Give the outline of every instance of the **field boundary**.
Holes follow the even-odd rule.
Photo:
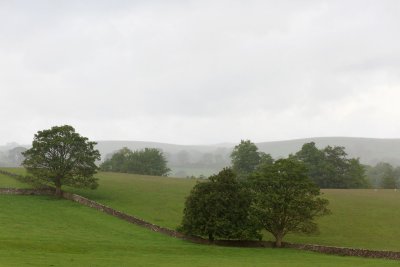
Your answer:
[[[144,220],[117,210],[92,200],[76,194],[67,192],[63,192],[62,195],[63,198],[97,210],[128,222],[148,229],[168,236],[188,241],[199,244],[216,245],[220,246],[237,247],[269,248],[274,247],[274,242],[268,241],[249,241],[227,240],[218,240],[211,242],[204,238],[192,236],[188,236],[180,232],[157,225],[151,223]],[[375,250],[329,246],[306,244],[297,244],[284,242],[282,247],[333,255],[348,256],[354,256],[368,258],[375,258],[396,260],[400,260],[400,252],[379,250]],[[9,195],[55,195],[55,188],[22,189],[18,188],[0,188],[0,194]],[[8,173],[4,171],[0,171],[3,174]]]
[[[0,188],[0,194],[7,195],[53,195],[55,194],[55,190],[50,188],[30,189],[12,188],[11,188]]]

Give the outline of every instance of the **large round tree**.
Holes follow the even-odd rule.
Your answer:
[[[62,194],[61,187],[64,185],[75,187],[85,187],[94,189],[98,186],[97,179],[93,177],[98,168],[95,164],[96,160],[100,160],[100,154],[98,150],[94,149],[96,143],[91,141],[77,133],[73,127],[68,125],[62,126],[55,126],[50,129],[41,131],[35,134],[34,139],[32,144],[32,148],[23,153],[25,159],[22,164],[38,183],[56,186],[56,195],[61,196]]]
[[[252,207],[250,213],[253,218],[267,231],[271,233],[275,238],[276,247],[281,247],[284,236],[289,233],[293,232],[309,234],[319,230],[314,218],[331,213],[327,207],[329,201],[321,197],[320,190],[316,184],[307,177],[307,170],[303,162],[299,161],[292,157],[286,159],[280,159],[270,164],[262,166],[250,179],[251,180],[254,194]]]
[[[225,168],[216,175],[211,176],[208,180],[197,183],[191,191],[189,196],[186,200],[183,219],[179,230],[189,235],[206,236],[211,242],[215,239],[258,239],[261,237],[258,232],[259,227],[249,220],[248,214],[251,202],[251,195],[245,186],[236,179],[236,175],[230,168]]]

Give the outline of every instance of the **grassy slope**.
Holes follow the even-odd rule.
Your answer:
[[[324,217],[319,219],[321,235],[309,236],[291,235],[286,240],[304,243],[333,244],[338,246],[357,247],[400,251],[400,233],[399,229],[400,215],[400,192],[392,190],[324,190],[326,198],[330,200],[332,215]]]
[[[3,196],[0,199],[0,266],[220,266],[294,266],[298,267],[307,266],[398,266],[398,261],[377,260],[347,257],[340,257],[293,250],[228,248],[198,245],[167,237],[136,226],[72,202],[47,197],[29,196]]]
[[[330,201],[330,207],[333,214],[319,219],[321,234],[312,236],[296,235],[289,235],[287,241],[352,247],[356,247],[385,250],[400,250],[400,234],[398,230],[400,218],[400,193],[392,190],[380,190],[376,192],[372,190],[324,190],[325,195]],[[167,227],[174,228],[180,224],[185,198],[194,184],[194,180],[144,176],[108,173],[99,173],[100,186],[96,191],[84,190],[74,190],[90,198],[150,221]],[[266,239],[272,239],[270,236],[266,235]]]
[[[29,188],[30,186],[26,184],[18,182],[18,181],[5,175],[1,174],[0,175],[0,188]]]
[[[330,207],[333,214],[319,219],[321,234],[312,236],[289,235],[286,240],[293,242],[310,243],[341,246],[366,248],[384,250],[400,250],[400,233],[398,229],[400,218],[400,193],[392,190],[380,190],[376,192],[372,190],[324,190],[326,196],[330,201]],[[96,190],[72,190],[83,195],[120,210],[166,227],[175,228],[180,222],[185,198],[196,181],[188,179],[179,179],[110,173],[99,173],[100,187]],[[266,239],[271,239],[266,233]]]

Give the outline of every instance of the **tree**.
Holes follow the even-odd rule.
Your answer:
[[[257,169],[260,168],[264,168],[265,166],[272,165],[274,161],[274,160],[271,155],[263,152],[259,152],[260,158],[259,164],[257,165]]]
[[[359,163],[359,159],[351,158],[347,158],[347,154],[344,147],[336,146],[332,147],[328,146],[323,149],[319,149],[316,147],[314,141],[303,145],[301,150],[296,153],[295,157],[303,162],[307,166],[309,176],[316,184],[322,188],[363,188],[368,187],[365,172],[365,167]]]
[[[329,210],[327,209],[328,201],[320,197],[320,189],[308,178],[306,165],[292,157],[287,159],[279,159],[270,165],[266,165],[258,170],[250,179],[254,193],[254,197],[251,212],[251,217],[266,230],[272,234],[275,238],[276,247],[281,247],[284,236],[289,232],[312,233],[318,230],[317,224],[313,221],[316,217],[328,214]]]
[[[105,171],[109,171],[140,174],[148,175],[167,176],[170,170],[167,166],[167,162],[163,154],[160,150],[153,148],[146,148],[143,150],[139,150],[133,152],[129,149],[125,147],[115,153],[112,157],[103,162],[100,166],[101,170]]]
[[[261,156],[256,145],[249,140],[241,140],[240,144],[235,146],[231,154],[232,168],[237,174],[239,178],[247,178],[256,168],[260,163]]]
[[[250,192],[236,179],[236,175],[230,168],[225,168],[216,175],[211,176],[206,182],[200,182],[195,185],[185,203],[183,220],[179,230],[187,234],[203,236],[207,236],[210,241],[214,241],[215,238],[234,239],[239,239],[260,238],[257,227],[249,220],[248,213],[251,202],[251,197]]]
[[[61,187],[64,185],[75,187],[86,187],[94,189],[98,186],[97,180],[93,175],[97,172],[96,160],[100,160],[100,154],[98,150],[94,149],[96,142],[90,142],[87,137],[83,137],[71,126],[65,125],[63,126],[55,126],[50,129],[37,132],[34,136],[32,147],[23,153],[25,158],[22,164],[38,183],[51,184],[55,186],[56,190],[56,195],[61,196],[62,194]]]
[[[348,188],[369,188],[372,186],[371,185],[367,179],[366,170],[366,166],[361,164],[358,159],[350,159],[347,174],[350,177],[346,179],[346,180],[348,184]]]
[[[308,174],[311,179],[317,184],[321,187],[325,187],[327,182],[327,176],[324,170],[326,166],[324,152],[317,148],[314,142],[310,142],[303,145],[300,151],[298,151],[294,156],[305,164],[308,170]]]
[[[398,176],[395,170],[391,165],[387,163],[388,165],[388,166],[384,171],[382,174],[381,181],[381,187],[385,189],[395,189],[397,186]]]

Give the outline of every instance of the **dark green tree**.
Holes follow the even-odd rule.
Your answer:
[[[263,152],[259,152],[260,158],[259,164],[258,164],[256,169],[266,167],[264,166],[272,165],[274,161],[274,160],[271,155]]]
[[[323,149],[319,149],[316,147],[314,142],[303,144],[301,151],[296,152],[295,157],[303,162],[307,166],[309,176],[320,188],[364,188],[369,186],[366,179],[365,168],[359,161],[359,159],[352,158],[348,158],[344,147],[334,146],[335,147],[328,146]]]
[[[254,143],[249,140],[241,140],[240,144],[235,146],[231,154],[231,158],[232,168],[237,174],[240,179],[244,179],[248,177],[252,173],[253,173],[260,164],[270,164],[273,160],[271,155],[261,152],[259,152],[257,147]]]
[[[31,148],[23,153],[25,158],[22,164],[38,183],[55,185],[56,191],[56,195],[61,196],[62,192],[60,188],[64,185],[75,187],[87,187],[93,189],[98,186],[97,179],[93,177],[98,168],[95,164],[96,160],[100,160],[100,154],[98,150],[94,149],[96,142],[90,142],[87,137],[83,137],[71,126],[65,125],[63,126],[55,126],[50,129],[41,131],[35,134]]]
[[[236,179],[236,175],[230,168],[225,168],[216,175],[211,176],[207,181],[197,183],[186,200],[185,204],[183,220],[179,230],[190,235],[206,236],[211,241],[218,238],[229,239],[245,239],[260,238],[257,227],[249,220],[248,213],[251,202],[251,193]]]
[[[251,212],[251,217],[267,231],[271,233],[275,238],[276,247],[281,247],[284,236],[290,232],[309,233],[317,232],[318,228],[314,220],[316,217],[329,214],[328,205],[328,201],[320,197],[320,190],[317,185],[308,178],[306,166],[303,163],[292,157],[287,159],[279,159],[270,165],[266,165],[258,170],[250,179],[254,193],[254,197]]]
[[[128,171],[127,159],[131,157],[134,153],[129,149],[125,147],[113,154],[100,165],[100,169],[103,171],[125,172],[129,172]]]
[[[371,186],[367,178],[366,171],[366,166],[361,164],[358,159],[353,159],[355,158],[348,160],[349,164],[347,174],[349,176],[346,180],[347,182],[348,188],[370,188]]]
[[[381,183],[381,187],[385,189],[393,189],[397,188],[398,177],[396,172],[394,168],[389,164],[388,168],[386,168],[382,174]]]
[[[145,148],[144,150],[140,150],[132,152],[131,150],[125,147],[117,152],[110,158],[103,162],[100,166],[101,170],[106,171],[120,172],[129,173],[141,174],[146,175],[167,176],[170,170],[167,166],[167,162],[163,154],[160,150],[153,148]]]

